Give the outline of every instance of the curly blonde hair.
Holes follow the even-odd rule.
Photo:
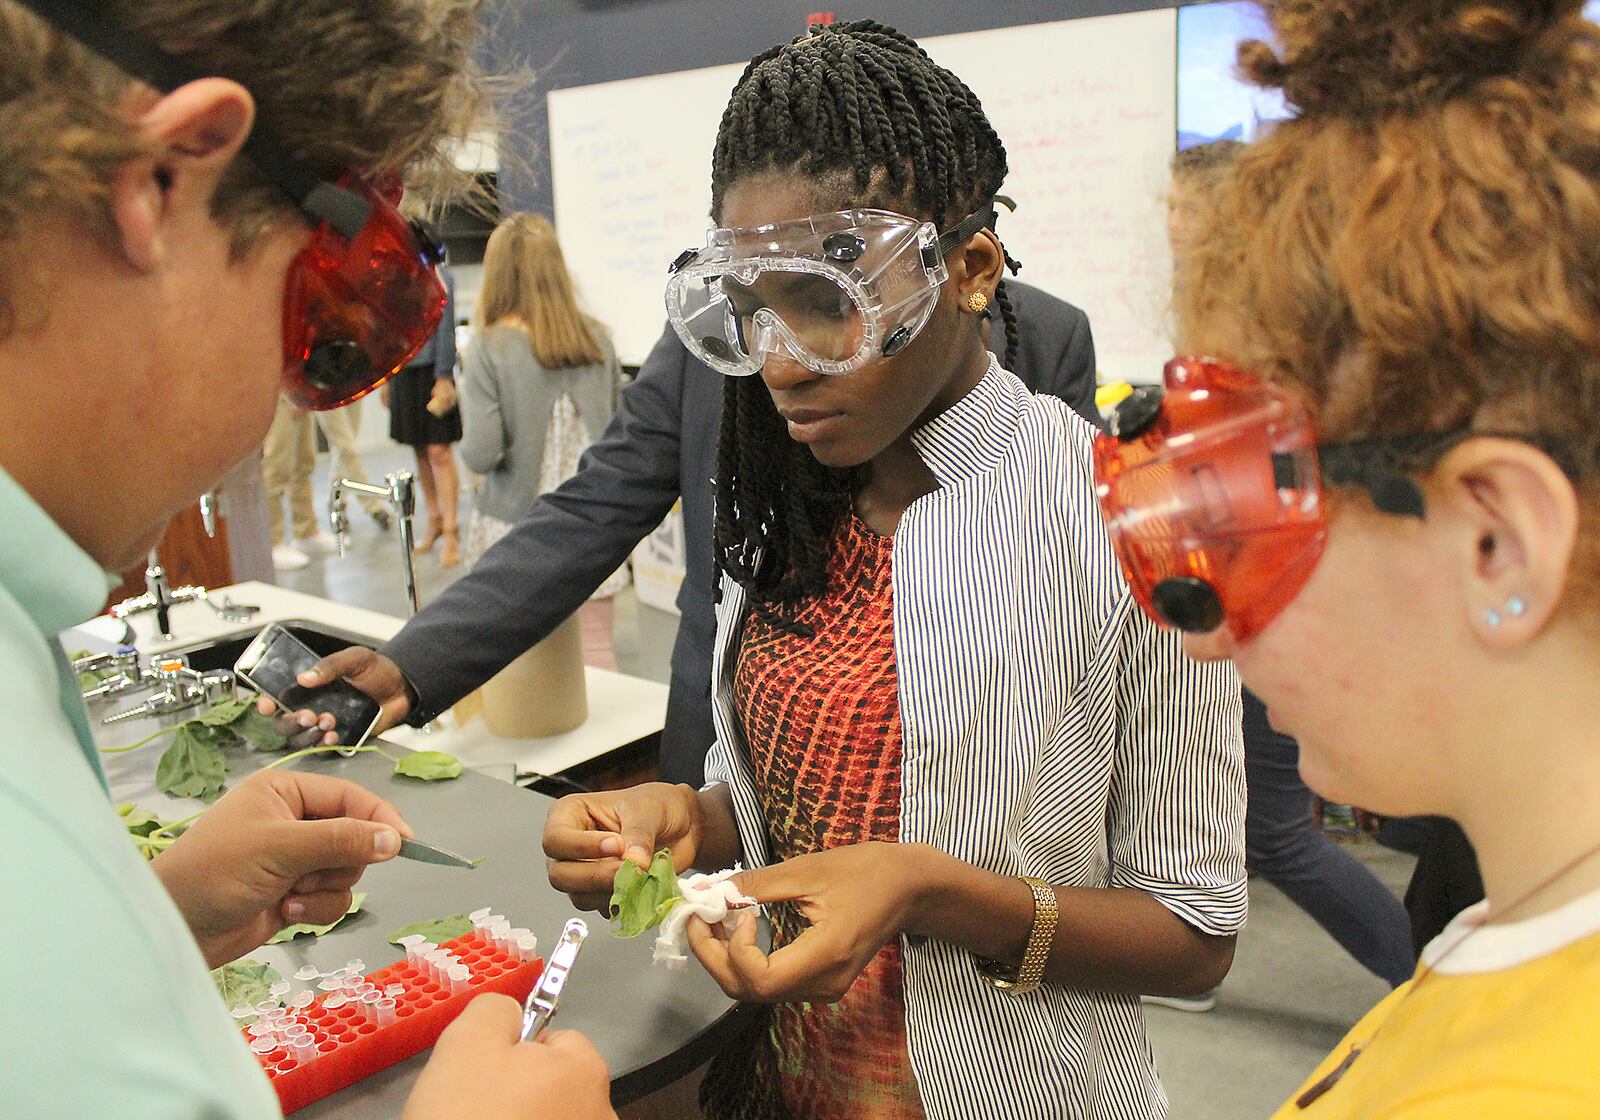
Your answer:
[[[1248,148],[1219,190],[1177,289],[1180,332],[1193,349],[1218,352],[1307,394],[1330,439],[1478,427],[1535,434],[1580,487],[1590,542],[1600,540],[1600,498],[1594,485],[1600,456],[1600,30],[1581,17],[1581,0],[1265,0],[1281,47],[1249,41],[1238,52],[1241,71],[1260,85],[1280,87],[1300,114]],[[1600,555],[1591,544],[1580,571],[1600,572]]]
[[[478,0],[148,0],[113,0],[103,5],[108,19],[155,42],[203,73],[235,79],[252,92],[257,104],[258,126],[271,130],[293,153],[330,178],[349,168],[375,173],[404,173],[408,181],[442,195],[468,186],[450,162],[450,148],[492,115],[486,87],[472,60]],[[29,214],[46,207],[72,208],[91,222],[104,223],[108,185],[115,169],[145,151],[120,108],[136,80],[10,0],[0,2],[0,246],[12,246]],[[290,202],[244,159],[238,160],[216,196],[216,215],[231,224],[238,253],[290,210]],[[15,312],[11,293],[21,261],[0,258],[7,280],[0,284],[0,336],[12,329]]]

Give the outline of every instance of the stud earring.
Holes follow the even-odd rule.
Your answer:
[[[1507,614],[1514,618],[1522,617],[1528,609],[1528,605],[1525,599],[1520,596],[1514,596],[1507,601],[1505,609]]]
[[[980,315],[986,311],[989,305],[989,298],[982,291],[975,291],[968,296],[965,302],[966,309],[973,314]]]
[[[1496,629],[1500,627],[1502,623],[1502,616],[1497,610],[1491,608],[1484,610],[1484,622],[1492,629]]]

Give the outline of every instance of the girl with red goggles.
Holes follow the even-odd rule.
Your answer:
[[[1282,730],[1298,738],[1305,780],[1325,797],[1396,815],[1437,814],[1458,820],[1478,852],[1488,899],[1464,912],[1426,950],[1415,978],[1375,1008],[1276,1115],[1334,1120],[1384,1116],[1569,1117],[1600,1115],[1600,1035],[1592,1022],[1600,985],[1600,664],[1600,361],[1600,29],[1583,19],[1580,0],[1275,0],[1266,4],[1280,45],[1244,44],[1240,67],[1259,84],[1280,87],[1300,112],[1243,155],[1184,262],[1177,306],[1182,335],[1193,354],[1169,364],[1164,381],[1123,404],[1097,450],[1099,496],[1131,585],[1150,617],[1181,630],[1193,656],[1231,659]]]

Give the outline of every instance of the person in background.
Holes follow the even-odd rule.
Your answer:
[[[713,677],[717,737],[704,790],[659,783],[562,799],[549,814],[544,840],[552,883],[585,908],[605,908],[623,858],[645,866],[663,848],[679,870],[746,867],[734,885],[771,909],[774,952],[757,947],[753,913],[724,941],[695,917],[687,928],[696,957],[731,997],[771,1006],[746,1043],[727,1047],[710,1068],[701,1097],[707,1117],[1161,1117],[1167,1110],[1138,1004],[1140,992],[1206,990],[1226,972],[1244,915],[1243,788],[1237,678],[1223,666],[1186,666],[1178,642],[1135,610],[1096,509],[1089,452],[1094,429],[1055,398],[1033,395],[984,348],[985,312],[998,306],[1008,362],[1015,360],[1014,314],[1002,276],[1012,261],[992,228],[1007,155],[975,94],[904,34],[869,20],[822,25],[753,59],[735,85],[718,133],[712,167],[713,234],[675,273],[666,300],[683,343],[727,379],[716,470],[715,555],[722,582]]]
[[[1273,42],[1242,45],[1239,69],[1259,85],[1281,88],[1299,113],[1241,155],[1186,257],[1178,297],[1179,336],[1192,354],[1169,366],[1167,395],[1122,406],[1100,451],[1107,509],[1126,564],[1142,573],[1143,605],[1185,628],[1188,652],[1207,660],[1230,658],[1280,730],[1298,740],[1300,773],[1323,796],[1388,815],[1438,814],[1456,820],[1478,853],[1486,895],[1427,946],[1415,976],[1360,1021],[1276,1116],[1309,1120],[1567,1118],[1600,1116],[1600,814],[1600,296],[1600,28],[1584,19],[1581,0],[1268,0]],[[1227,477],[1225,510],[1200,479]]]
[[[311,481],[315,466],[315,422],[310,412],[297,406],[285,397],[280,397],[272,424],[263,443],[262,471],[270,521],[273,567],[280,571],[295,571],[306,567],[312,554],[325,555],[337,550],[332,536],[322,529],[316,510]],[[284,501],[289,507],[289,527],[292,537],[285,532]]]
[[[427,553],[441,541],[440,566],[453,568],[461,562],[458,514],[460,494],[460,479],[452,446],[462,438],[462,421],[457,407],[454,282],[449,269],[441,265],[439,271],[448,292],[443,317],[428,345],[383,389],[383,400],[390,410],[390,433],[392,440],[412,447],[429,522],[426,531],[417,537],[414,548],[417,553]]]
[[[535,214],[516,214],[502,221],[488,240],[477,313],[480,330],[466,356],[460,390],[461,456],[467,467],[483,476],[469,523],[466,552],[469,565],[507,535],[536,499],[576,474],[581,456],[613,419],[622,376],[605,326],[580,312],[555,231],[547,219]],[[612,597],[628,582],[625,566],[608,576],[580,610],[587,663],[616,669],[612,640]]]
[[[206,969],[245,954],[290,923],[335,921],[365,867],[392,858],[409,829],[391,804],[357,785],[323,775],[274,769],[239,781],[163,854],[146,864],[110,802],[88,717],[57,632],[97,614],[114,577],[145,555],[166,524],[263,440],[281,389],[310,399],[319,382],[288,341],[343,329],[342,306],[302,307],[291,298],[325,275],[305,248],[356,255],[367,223],[409,238],[404,221],[355,175],[388,176],[412,169],[430,181],[453,173],[447,152],[480,121],[487,96],[471,65],[477,5],[466,0],[144,0],[99,4],[0,0],[0,368],[7,418],[0,438],[0,708],[5,714],[0,810],[14,839],[0,856],[0,1101],[7,1116],[199,1120],[267,1120],[281,1115],[273,1090],[218,996]],[[482,996],[446,1031],[414,1089],[404,1120],[609,1118],[605,1065],[590,1045],[570,1033],[537,1045],[518,1045],[519,1006],[505,996]],[[366,339],[373,352],[404,353],[404,339],[379,330]]]
[[[1408,980],[1415,966],[1408,915],[1400,901],[1366,866],[1317,828],[1312,811],[1312,794],[1298,773],[1298,747],[1293,739],[1274,730],[1259,699],[1246,689],[1243,695],[1243,728],[1247,783],[1246,850],[1249,868],[1277,887],[1330,934],[1357,961],[1392,987]],[[1197,231],[1209,222],[1211,198],[1247,146],[1225,139],[1191,147],[1174,156],[1167,208],[1167,232],[1175,263],[1180,265]],[[1185,1011],[1206,1011],[1215,1005],[1215,992],[1192,998],[1152,996],[1146,1001]]]

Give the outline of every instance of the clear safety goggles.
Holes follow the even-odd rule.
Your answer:
[[[784,355],[823,375],[847,374],[876,359],[900,353],[924,327],[938,302],[940,286],[949,278],[944,256],[995,220],[992,207],[976,212],[942,235],[932,224],[883,210],[863,209],[824,214],[760,227],[712,229],[703,248],[684,251],[672,264],[665,297],[669,320],[690,353],[713,369],[732,377],[758,374],[767,355]]]
[[[1470,433],[1453,431],[1319,444],[1311,413],[1296,395],[1223,360],[1181,356],[1166,364],[1163,386],[1144,386],[1123,401],[1109,417],[1109,433],[1097,435],[1094,453],[1099,503],[1135,600],[1157,625],[1198,634],[1226,626],[1238,641],[1261,632],[1302,590],[1323,554],[1327,536],[1324,484],[1365,488],[1383,513],[1422,518],[1426,511],[1421,490],[1407,472],[1423,468]]]

